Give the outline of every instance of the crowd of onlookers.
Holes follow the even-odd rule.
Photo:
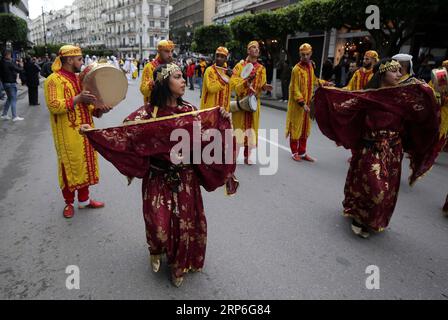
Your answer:
[[[5,120],[20,121],[25,119],[18,115],[16,106],[17,102],[18,85],[24,86],[28,86],[28,98],[30,107],[39,105],[38,96],[38,89],[41,77],[47,77],[51,72],[51,65],[57,55],[41,57],[35,57],[27,56],[24,58],[19,57],[15,59],[13,59],[11,50],[5,50],[2,54],[0,62],[0,100],[6,100],[0,119]],[[9,110],[11,110],[11,116],[8,115]]]

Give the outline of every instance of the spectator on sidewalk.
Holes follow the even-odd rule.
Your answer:
[[[7,100],[4,106],[2,114],[0,118],[3,120],[8,120],[12,118],[8,116],[8,111],[11,106],[12,117],[14,122],[17,121],[24,120],[23,118],[18,116],[16,111],[17,95],[17,74],[23,70],[22,67],[24,66],[19,66],[13,63],[11,56],[12,54],[10,50],[6,50],[2,59],[0,63],[0,78],[3,83],[4,89],[7,96]]]
[[[322,69],[322,79],[326,81],[331,81],[334,72],[333,67],[333,62],[329,57],[324,63]]]
[[[203,76],[205,72],[205,69],[207,64],[204,58],[200,58],[200,61],[198,65],[197,64],[195,68],[196,70],[197,80],[199,87],[200,97],[201,99],[203,80]]]
[[[41,69],[41,75],[46,78],[52,73],[51,67],[53,63],[56,58],[56,54],[54,53],[52,53],[51,56],[51,60],[44,62]]]
[[[20,84],[23,86],[25,86],[27,81],[25,72],[23,66],[24,68],[24,59],[20,58],[19,58],[17,59],[16,59],[15,63],[21,70],[17,73],[19,74]]]
[[[280,73],[282,92],[282,97],[281,101],[286,102],[288,101],[289,93],[289,87],[291,76],[292,69],[290,65],[288,60],[284,60],[280,65]]]
[[[187,68],[187,79],[188,77],[190,87],[189,88],[190,90],[194,90],[194,81],[195,65],[195,61],[192,59],[190,63]]]
[[[6,93],[5,95],[3,84],[1,80],[0,81],[0,100],[4,100],[6,96]]]
[[[41,68],[37,64],[35,56],[32,58],[28,56],[24,68],[27,81],[26,84],[28,88],[28,92],[29,104],[31,106],[35,106],[39,105],[38,98],[39,75]]]

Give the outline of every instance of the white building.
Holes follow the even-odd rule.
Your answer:
[[[102,15],[107,35],[106,42],[106,47],[116,50],[123,56],[131,56],[140,58],[140,53],[146,58],[156,53],[156,47],[159,40],[169,39],[169,5],[168,0],[110,0],[106,2],[106,8]]]
[[[169,38],[169,0],[75,0],[72,6],[68,6],[60,10],[47,12],[44,16],[46,31],[46,40],[48,44],[57,43],[71,43],[79,45],[84,48],[88,47],[95,49],[105,48],[112,49],[117,55],[139,57],[141,52],[142,57],[148,57],[155,54],[158,41]],[[44,44],[43,23],[42,15],[31,22],[31,40],[36,44]]]

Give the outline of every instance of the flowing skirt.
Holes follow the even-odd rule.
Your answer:
[[[403,150],[400,138],[398,132],[386,131],[380,131],[368,134],[361,148],[355,151],[351,160],[344,190],[345,198],[343,202],[344,211],[344,215],[354,218],[358,222],[375,231],[383,231],[388,225],[394,210],[397,200],[401,176],[401,164],[403,156]]]
[[[173,172],[155,171],[151,168],[150,175],[144,178],[142,183],[143,201],[143,213],[145,224],[147,241],[151,255],[159,255],[165,253],[173,276],[178,277],[189,271],[200,271],[204,264],[206,245],[207,228],[198,176],[190,166],[179,170],[173,180]]]

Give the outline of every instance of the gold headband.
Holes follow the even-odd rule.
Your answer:
[[[392,60],[385,63],[385,64],[383,63],[380,65],[379,70],[380,73],[386,73],[384,72],[395,70],[401,68],[401,67],[400,63],[395,60]]]
[[[157,74],[157,78],[156,81],[161,82],[170,76],[173,72],[178,71],[180,71],[180,67],[173,63],[169,63],[171,64],[167,64],[166,67],[162,67],[162,70]]]

